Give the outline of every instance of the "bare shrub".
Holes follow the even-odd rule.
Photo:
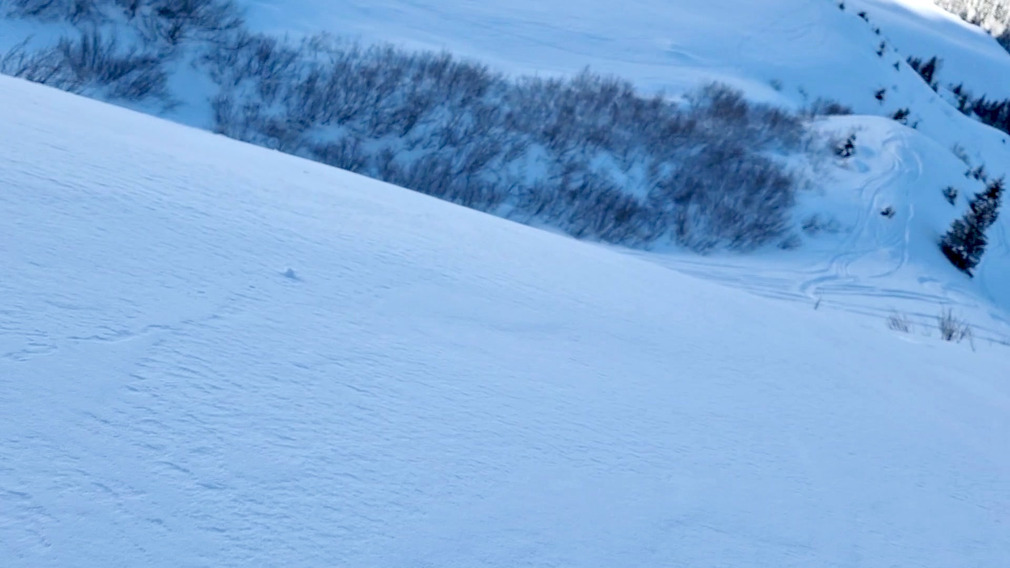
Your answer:
[[[2,5],[6,10],[8,15],[23,18],[33,18],[51,21],[68,21],[72,23],[78,23],[84,21],[93,20],[100,17],[102,0],[8,0]]]
[[[210,41],[219,41],[227,37],[227,32],[237,32],[243,25],[240,10],[232,0],[115,0],[127,17],[135,21],[135,24],[149,44],[161,44],[173,48],[188,39]]]
[[[230,45],[212,51],[201,63],[222,90],[214,102],[215,129],[223,134],[303,155],[462,204],[531,223],[546,223],[578,237],[639,246],[665,237],[697,251],[721,247],[744,249],[765,244],[785,235],[796,182],[783,165],[768,155],[800,148],[808,133],[802,120],[777,108],[750,103],[738,92],[723,85],[708,85],[690,94],[683,106],[660,97],[643,97],[626,81],[585,71],[571,78],[507,78],[476,63],[458,60],[445,53],[409,52],[386,46],[365,47],[319,35],[294,46],[263,35],[238,34]]]
[[[952,186],[948,186],[942,190],[943,197],[949,204],[954,205],[957,197],[959,194],[958,190]]]
[[[812,236],[816,236],[823,233],[832,234],[838,233],[841,229],[840,223],[834,217],[825,217],[820,214],[813,214],[803,219],[801,223],[801,230],[806,234]]]
[[[62,38],[56,46],[28,52],[25,41],[10,50],[0,59],[0,72],[51,86],[74,93],[93,93],[109,99],[137,101],[153,97],[167,100],[167,76],[159,59],[155,55],[144,53],[135,47],[121,47],[114,37],[104,35],[96,30],[90,30],[75,38]]]
[[[89,88],[104,88],[111,99],[139,100],[152,96],[161,96],[166,94],[167,77],[157,56],[144,53],[135,47],[121,48],[113,36],[104,37],[98,30],[81,34],[77,39],[61,39],[55,50],[62,56],[63,64],[70,72],[72,84],[67,90],[80,91]]]
[[[967,322],[956,317],[950,308],[941,313],[937,318],[937,326],[941,339],[950,342],[960,342],[966,339],[972,340],[972,334],[971,329]]]
[[[98,26],[110,27],[127,35],[136,35],[142,39],[146,47],[157,49],[163,56],[172,53],[179,45],[188,40],[194,40],[217,43],[226,41],[229,36],[240,31],[244,24],[240,10],[233,0],[6,0],[6,15],[23,18],[68,22],[81,29]]]
[[[854,112],[851,107],[843,104],[835,100],[823,98],[817,98],[803,110],[803,114],[810,117],[823,116],[850,115]]]
[[[77,9],[71,0],[15,0],[23,17],[57,17],[69,20],[72,11],[90,14],[79,21],[80,37],[64,38],[57,45],[30,53],[23,45],[0,60],[0,70],[75,92],[124,100],[168,99],[166,66],[179,62],[182,45],[195,46],[184,55],[218,86],[210,101],[215,131],[231,137],[328,163],[454,202],[532,224],[550,225],[577,237],[641,247],[665,238],[697,252],[723,248],[742,250],[786,241],[797,181],[781,157],[803,151],[810,136],[803,118],[777,108],[747,101],[740,92],[721,84],[705,85],[679,101],[638,93],[629,82],[585,71],[569,78],[509,78],[478,63],[459,60],[446,53],[412,52],[384,45],[366,47],[320,34],[296,43],[246,31],[233,0],[81,0]]]
[[[906,315],[895,312],[888,317],[887,322],[888,328],[892,330],[907,333],[911,332],[912,324]]]
[[[26,79],[34,82],[62,87],[69,85],[68,70],[63,63],[62,57],[54,50],[31,51],[27,49],[30,37],[12,48],[0,58],[0,73],[7,75]]]
[[[835,139],[831,140],[832,151],[834,155],[843,159],[851,157],[856,154],[856,148],[855,144],[856,138],[856,134],[852,131],[844,140],[840,139]]]

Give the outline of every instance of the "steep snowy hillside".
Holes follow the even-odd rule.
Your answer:
[[[943,84],[964,82],[967,87],[978,93],[1001,98],[1010,97],[1010,85],[1004,78],[1010,65],[1010,54],[980,28],[967,24],[954,15],[943,11],[930,0],[848,0],[852,10],[865,12],[871,26],[881,29],[881,36],[908,55],[924,58],[938,56],[944,60],[938,78]]]
[[[573,73],[586,66],[629,78],[646,89],[680,93],[706,80],[719,80],[744,89],[752,95],[792,105],[821,95],[853,105],[859,113],[878,114],[881,109],[872,94],[879,88],[892,88],[897,98],[884,105],[892,110],[928,96],[916,75],[893,69],[892,64],[925,50],[948,54],[953,65],[996,83],[996,75],[1007,70],[1010,58],[987,34],[942,11],[927,0],[789,0],[774,2],[747,2],[739,0],[634,0],[618,3],[595,0],[580,3],[523,1],[474,3],[463,0],[351,0],[338,6],[323,0],[302,0],[295,5],[281,0],[245,0],[250,26],[267,31],[310,34],[323,30],[372,42],[383,41],[429,49],[444,49],[488,61],[516,73]],[[881,40],[890,44],[882,58],[876,52]],[[856,15],[865,11],[871,25]]]
[[[718,80],[742,89],[754,98],[800,109],[823,97],[851,106],[859,115],[890,116],[907,108],[906,124],[862,116],[822,122],[822,130],[843,137],[853,131],[859,140],[857,155],[847,163],[826,164],[811,176],[815,188],[801,196],[795,225],[815,228],[804,232],[799,251],[707,260],[675,254],[657,260],[696,273],[713,274],[763,294],[884,316],[897,309],[925,323],[941,305],[956,305],[997,336],[1005,335],[1010,307],[1010,223],[1005,215],[990,234],[990,248],[974,282],[953,271],[934,245],[950,223],[965,210],[968,199],[984,185],[962,174],[983,164],[994,177],[1007,174],[1010,152],[1008,135],[961,114],[906,64],[907,57],[939,57],[943,62],[936,78],[943,88],[962,82],[975,96],[1009,97],[1010,55],[989,36],[925,0],[855,0],[842,3],[830,1],[749,2],[714,0],[548,3],[527,0],[493,3],[420,1],[347,2],[336,11],[329,3],[306,1],[293,10],[288,3],[262,0],[248,3],[250,25],[267,31],[325,29],[371,41],[386,41],[471,55],[517,73],[571,74],[586,66],[627,77],[643,88],[679,93],[703,81]],[[953,207],[944,201],[941,191],[950,184],[961,195]],[[890,205],[901,213],[893,219],[880,218],[879,212]]]
[[[325,30],[370,42],[384,41],[469,55],[519,73],[571,74],[586,66],[628,78],[647,90],[661,90],[676,95],[712,79],[741,88],[754,98],[801,108],[821,97],[839,101],[861,114],[890,116],[902,109],[910,109],[909,123],[944,147],[964,146],[975,165],[986,163],[999,174],[1010,153],[1004,142],[1007,134],[979,126],[933,92],[905,62],[909,56],[927,58],[936,55],[946,62],[939,75],[945,84],[963,82],[976,94],[1000,98],[1010,96],[1005,78],[1010,72],[1010,55],[986,34],[923,0],[857,0],[848,2],[822,1],[742,2],[738,0],[685,0],[671,3],[652,0],[632,0],[628,2],[547,3],[530,0],[488,3],[426,0],[349,1],[336,9],[331,3],[305,0],[295,9],[280,0],[253,0],[247,3],[249,24],[262,30],[311,32]]]
[[[593,245],[556,236],[323,166],[16,80],[0,77],[0,240],[4,251],[0,290],[0,555],[4,566],[673,566],[1002,566],[1010,555],[1010,456],[1010,386],[1005,377],[1010,349],[976,341],[976,348],[887,330],[879,321],[746,295]]]
[[[989,36],[924,0],[883,0],[750,2],[715,0],[601,2],[487,2],[399,0],[341,2],[252,0],[241,2],[250,30],[296,37],[324,31],[370,44],[381,41],[419,49],[442,49],[511,73],[570,77],[585,67],[627,78],[644,94],[663,90],[672,100],[710,80],[743,89],[751,99],[806,110],[823,98],[838,101],[858,114],[843,119],[816,119],[815,130],[841,138],[855,133],[857,154],[849,159],[817,164],[791,143],[739,144],[760,156],[788,153],[810,187],[797,195],[760,192],[761,213],[733,211],[720,218],[768,218],[771,231],[761,255],[702,258],[682,254],[707,238],[656,238],[654,204],[672,202],[677,192],[651,192],[683,177],[684,164],[656,150],[658,140],[679,140],[679,132],[646,140],[641,122],[634,128],[583,107],[569,115],[597,119],[559,147],[578,146],[608,138],[635,143],[616,152],[545,158],[543,140],[497,138],[503,123],[482,119],[521,108],[538,117],[558,110],[542,103],[558,93],[509,107],[493,96],[472,108],[436,108],[415,129],[416,108],[370,106],[353,121],[332,108],[339,97],[318,95],[342,77],[361,77],[362,85],[395,63],[344,72],[308,67],[285,74],[278,70],[304,54],[271,38],[235,41],[236,48],[203,53],[233,22],[227,17],[210,18],[180,39],[161,30],[154,42],[170,63],[158,74],[129,81],[128,88],[161,86],[180,104],[162,109],[158,98],[129,105],[364,173],[485,210],[585,238],[650,249],[652,261],[711,276],[769,295],[884,317],[896,310],[926,324],[940,308],[954,306],[993,340],[1005,337],[1010,301],[1010,252],[1007,214],[989,232],[989,248],[972,281],[953,270],[936,248],[937,241],[985,184],[962,174],[984,165],[992,178],[1005,175],[1010,156],[1007,135],[957,111],[949,88],[958,83],[977,97],[1009,98],[1010,55]],[[57,3],[28,0],[5,4],[35,6],[31,14],[0,22],[0,48],[32,33],[43,44],[68,31]],[[146,25],[111,25],[124,17],[118,3],[96,18],[128,56],[133,36],[149,34]],[[423,77],[389,100],[475,100],[471,91],[433,97],[422,87],[432,76]],[[909,57],[941,59],[935,92],[906,62]],[[70,87],[97,97],[115,98],[88,76],[70,81]],[[588,109],[634,106],[601,96]],[[347,55],[322,50],[308,58],[323,61]],[[376,91],[367,87],[336,89],[339,95]],[[738,137],[720,125],[708,129],[730,140]],[[953,204],[946,203],[942,193],[949,186],[958,192]],[[491,91],[508,89],[484,74]],[[722,179],[726,172],[712,171],[698,179]],[[387,125],[375,115],[391,116],[402,122]],[[456,117],[451,127],[437,121],[440,116]],[[466,68],[463,75],[482,77],[482,71]],[[795,200],[787,227],[781,218]],[[429,139],[443,128],[454,135]],[[440,68],[440,61],[427,62],[421,68]],[[776,244],[795,248],[786,252],[772,250]],[[430,147],[448,150],[417,156]],[[574,123],[561,113],[557,124]],[[698,147],[718,146],[705,138]]]

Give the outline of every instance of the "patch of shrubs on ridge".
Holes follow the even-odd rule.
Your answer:
[[[478,63],[457,59],[446,53],[418,52],[387,46],[363,46],[320,35],[296,43],[246,30],[236,6],[228,0],[0,0],[8,16],[71,22],[80,34],[35,51],[22,44],[0,60],[1,71],[101,99],[172,101],[166,86],[170,63],[191,64],[214,83],[212,129],[230,137],[306,157],[517,221],[559,229],[575,237],[639,247],[669,241],[698,252],[721,248],[744,250],[781,241],[787,236],[798,181],[781,157],[802,151],[809,141],[804,119],[774,107],[747,102],[739,92],[720,84],[705,85],[678,101],[640,94],[626,81],[585,71],[567,78],[507,77]]]

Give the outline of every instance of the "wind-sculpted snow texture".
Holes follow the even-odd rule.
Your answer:
[[[543,232],[341,171],[13,79],[0,77],[0,245],[3,251],[0,320],[0,552],[4,567],[211,566],[955,566],[1002,567],[1009,556],[1010,489],[1008,352],[1004,346],[955,344],[892,332],[863,317],[756,297],[594,245]],[[892,177],[914,176],[919,166],[905,159],[903,140],[883,140]]]

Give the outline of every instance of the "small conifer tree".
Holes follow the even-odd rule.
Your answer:
[[[987,245],[986,231],[996,221],[1004,187],[1003,177],[989,182],[984,192],[976,194],[969,205],[969,211],[960,219],[954,221],[948,231],[941,240],[940,246],[943,253],[954,266],[972,276],[972,270],[980,261]]]

